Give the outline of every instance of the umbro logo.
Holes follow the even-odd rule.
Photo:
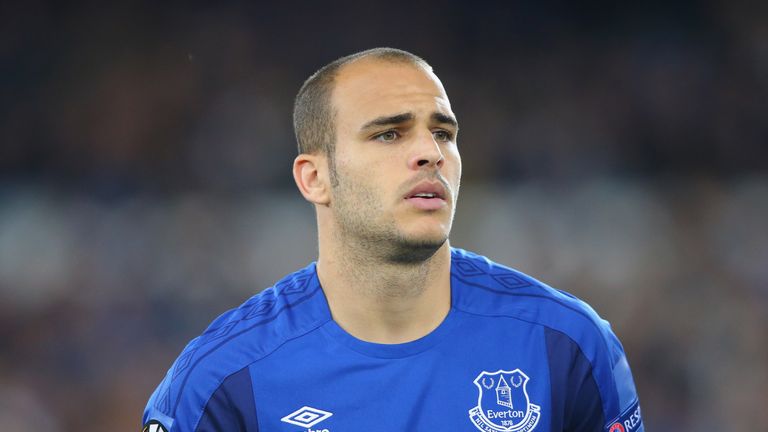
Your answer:
[[[306,428],[309,428],[333,415],[331,412],[326,411],[307,406],[305,406],[287,415],[281,419],[281,421],[287,423]]]

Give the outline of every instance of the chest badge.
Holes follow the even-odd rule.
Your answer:
[[[480,430],[486,432],[525,432],[532,431],[538,423],[540,415],[540,406],[531,403],[527,390],[529,377],[518,368],[512,371],[500,370],[492,373],[485,371],[481,372],[474,381],[479,391],[477,406],[469,410],[469,417],[473,424]]]

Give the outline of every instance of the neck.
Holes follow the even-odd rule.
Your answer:
[[[422,261],[405,263],[385,260],[345,244],[323,242],[321,238],[317,271],[334,320],[346,331],[359,339],[371,342],[392,344],[408,342],[424,336],[436,328],[444,319],[450,308],[450,249],[447,241],[431,256]]]

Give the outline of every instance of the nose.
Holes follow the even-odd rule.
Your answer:
[[[419,136],[415,143],[411,154],[408,160],[408,165],[410,169],[417,170],[425,168],[441,168],[444,163],[444,158],[439,144],[435,139],[431,131],[427,131],[423,136]]]

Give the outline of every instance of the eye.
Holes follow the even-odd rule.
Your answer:
[[[450,132],[443,130],[437,130],[433,132],[433,136],[437,141],[442,142],[448,142],[452,140],[453,136]]]
[[[397,131],[393,130],[389,130],[374,136],[374,139],[379,141],[386,142],[393,142],[399,138],[399,134]]]

